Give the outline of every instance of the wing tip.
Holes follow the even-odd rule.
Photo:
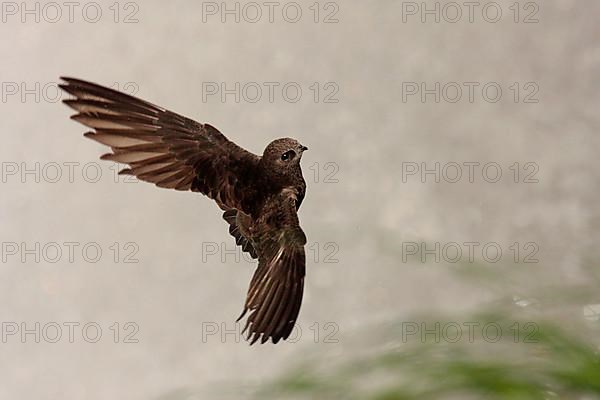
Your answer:
[[[86,125],[84,121],[88,120],[91,117],[84,115],[86,114],[78,113],[73,115],[72,116],[71,114],[70,119],[80,123],[84,125]],[[69,106],[68,102],[67,105]]]
[[[112,153],[106,153],[100,156],[100,160],[113,161],[115,161],[111,158],[116,155]]]
[[[60,78],[59,79],[67,83],[67,85],[70,84],[88,84],[92,83],[81,79],[63,75],[58,77]]]

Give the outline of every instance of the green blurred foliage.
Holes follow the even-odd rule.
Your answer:
[[[326,350],[307,358],[256,394],[257,399],[333,399],[364,400],[481,399],[552,400],[557,399],[580,400],[600,399],[600,322],[595,314],[586,320],[582,312],[586,304],[598,300],[600,281],[597,268],[590,268],[588,284],[581,284],[575,287],[556,286],[545,283],[543,287],[528,288],[529,284],[519,284],[518,272],[506,274],[506,270],[474,264],[456,266],[457,278],[463,280],[471,279],[478,285],[487,285],[498,295],[496,301],[481,306],[484,311],[468,318],[436,315],[418,316],[409,321],[398,321],[378,326],[364,327],[364,333],[356,332],[342,339],[341,357],[330,356]],[[464,326],[465,320],[480,327],[491,325],[503,333],[470,336]],[[464,327],[461,338],[448,330],[444,333],[444,327]]]

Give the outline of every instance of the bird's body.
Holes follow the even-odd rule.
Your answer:
[[[76,98],[63,101],[78,112],[71,118],[95,130],[84,135],[113,149],[100,158],[129,165],[120,174],[134,175],[140,180],[153,183],[160,187],[199,192],[214,200],[224,212],[223,217],[229,224],[229,231],[243,250],[260,261],[251,282],[241,318],[249,311],[245,329],[252,344],[260,339],[263,344],[270,338],[274,343],[287,338],[291,332],[298,315],[302,298],[305,270],[305,236],[299,225],[297,211],[304,199],[306,187],[300,166],[300,159],[306,147],[291,138],[277,139],[268,145],[261,156],[250,153],[229,140],[212,125],[199,123],[137,98],[93,83],[71,78],[62,78],[66,83],[60,87]]]

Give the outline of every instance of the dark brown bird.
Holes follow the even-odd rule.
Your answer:
[[[209,124],[202,124],[132,96],[92,83],[72,78],[61,78],[65,83],[59,86],[74,97],[63,102],[78,112],[71,118],[94,130],[84,135],[111,148],[112,152],[100,157],[104,160],[110,160],[129,165],[119,173],[131,175],[160,187],[199,192],[214,200],[224,212],[223,217],[229,224],[229,231],[243,250],[258,260],[258,267],[250,283],[243,311],[238,321],[249,311],[243,332],[248,332],[247,338],[252,344],[259,340],[264,344],[270,337],[273,343],[289,337],[299,313],[303,294],[306,237],[299,224],[297,213],[305,194],[306,185],[300,167],[302,154],[307,148],[294,139],[286,138],[274,140],[265,149],[262,156],[255,155],[238,146]]]

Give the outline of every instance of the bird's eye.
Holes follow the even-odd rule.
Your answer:
[[[290,150],[282,154],[281,159],[281,160],[286,161],[287,161],[294,158],[296,154],[293,150]]]

